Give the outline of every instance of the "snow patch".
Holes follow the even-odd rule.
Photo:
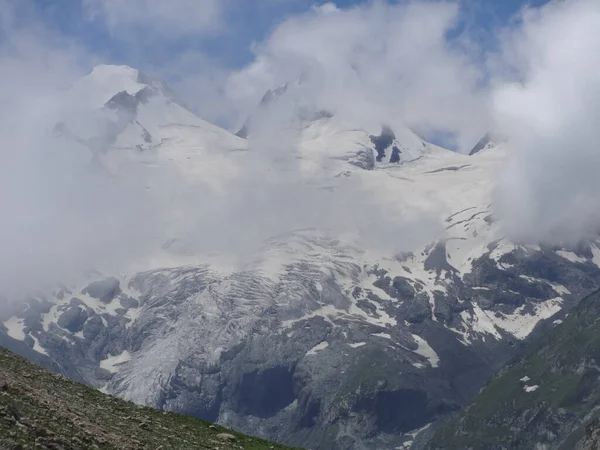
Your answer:
[[[366,342],[360,342],[356,343],[349,343],[348,345],[353,348],[358,348],[363,346],[366,345]]]
[[[399,449],[410,449],[413,443],[415,438],[423,431],[427,429],[431,426],[431,422],[423,427],[412,431],[408,433],[407,433],[403,435],[411,438],[407,441],[403,443],[401,447],[396,447]]]
[[[32,337],[34,341],[34,345],[33,350],[41,354],[48,355],[46,351],[40,344],[38,340],[35,336],[30,336]]]
[[[414,352],[426,358],[430,362],[431,367],[436,368],[439,366],[440,358],[434,350],[428,343],[428,342],[419,336],[413,334],[412,337],[417,342],[418,348]]]
[[[556,251],[556,254],[572,262],[577,263],[585,263],[587,260],[584,258],[580,257],[574,253],[570,251],[558,250],[560,251]]]
[[[391,340],[392,339],[391,335],[390,335],[386,333],[373,333],[372,336],[375,336]]]
[[[591,249],[593,257],[592,261],[596,266],[600,267],[600,249],[595,245],[591,245]]]
[[[471,330],[471,333],[491,335],[498,340],[502,338],[496,327],[491,317],[482,309],[478,305],[474,305],[472,312],[466,311],[461,312],[461,316],[466,326],[467,330]],[[471,342],[469,338],[469,332],[465,333],[462,333],[467,343]]]
[[[567,295],[571,294],[570,290],[564,286],[560,284],[548,282],[546,283],[550,284],[557,294],[562,295]]]
[[[536,391],[539,387],[538,385],[530,386],[526,386],[528,385],[524,386],[524,391],[527,392],[527,393]]]
[[[501,257],[505,254],[509,253],[516,249],[516,246],[512,243],[508,241],[503,239],[502,241],[497,243],[496,247],[494,249],[490,254],[490,258],[498,262]]]
[[[42,320],[42,324],[44,331],[48,332],[51,324],[56,324],[59,316],[61,312],[59,310],[59,305],[56,304],[52,306],[49,312],[43,315]],[[67,303],[65,301],[61,303]]]
[[[525,339],[533,330],[538,323],[542,320],[548,319],[561,310],[563,301],[561,297],[557,297],[534,305],[532,313],[525,313],[526,304],[520,307],[511,314],[505,314],[498,312],[484,311],[477,305],[474,306],[472,312],[464,311],[461,314],[465,331],[454,329],[451,330],[463,336],[463,342],[467,345],[471,344],[471,336],[473,333],[478,334],[485,334],[493,336],[496,340],[501,340],[502,336],[499,332],[499,330],[505,331],[520,340]]]
[[[320,351],[325,349],[329,347],[329,343],[325,341],[323,341],[315,346],[306,353],[306,356],[315,355]]]
[[[142,307],[137,307],[139,308],[135,308],[129,309],[125,315],[126,319],[127,317],[131,321],[126,324],[126,328],[128,328],[141,316],[142,312]],[[103,317],[103,321],[105,322],[105,320]]]
[[[551,317],[562,309],[563,299],[559,297],[539,303],[534,306],[533,314],[524,313],[525,305],[517,308],[513,314],[508,314],[496,313],[489,316],[497,327],[504,330],[521,340],[526,338],[540,321]]]
[[[100,362],[100,367],[103,369],[108,371],[112,373],[118,373],[121,365],[130,361],[131,361],[131,354],[126,350],[119,355],[115,356],[109,356],[105,359]]]
[[[331,305],[326,305],[301,317],[284,321],[281,324],[281,329],[288,329],[296,323],[316,317],[322,317],[331,324],[335,327],[336,326],[329,317],[336,317],[342,315],[344,315],[345,311],[338,309]]]
[[[563,285],[549,281],[545,279],[540,278],[536,278],[525,275],[520,275],[520,278],[524,279],[532,283],[542,282],[547,284],[553,288],[557,294],[562,295],[566,295],[571,294],[570,290]]]
[[[22,341],[24,340],[26,336],[24,332],[24,326],[23,319],[20,319],[13,316],[2,324],[7,328],[7,333],[11,338]]]

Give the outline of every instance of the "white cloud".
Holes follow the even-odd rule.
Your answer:
[[[85,7],[92,16],[99,16],[105,19],[111,29],[118,32],[123,32],[133,25],[142,29],[149,30],[164,36],[175,36],[213,31],[222,25],[222,0],[85,0]]]
[[[305,77],[291,98],[291,105],[325,109],[367,124],[405,122],[422,131],[441,129],[454,132],[462,149],[478,139],[492,122],[509,138],[516,151],[495,195],[499,211],[511,235],[527,240],[579,238],[600,225],[600,157],[597,121],[600,116],[600,54],[600,4],[591,0],[575,0],[528,11],[522,22],[504,32],[498,57],[490,64],[493,83],[481,88],[482,69],[470,56],[483,50],[474,43],[446,39],[461,13],[454,2],[373,3],[344,10],[328,3],[282,22],[265,41],[254,46],[255,61],[232,74],[198,52],[181,53],[163,73],[179,77],[176,84],[203,116],[224,121],[245,118],[268,89]],[[95,57],[63,38],[49,33],[38,23],[15,29],[9,2],[0,0],[1,32],[11,37],[0,46],[0,132],[3,138],[0,189],[3,219],[0,225],[0,284],[31,286],[36,280],[58,278],[80,267],[105,262],[126,264],[129,257],[138,257],[163,238],[163,223],[156,218],[156,204],[142,192],[98,177],[87,165],[87,155],[53,147],[47,137],[62,111],[62,89],[89,67]],[[219,198],[172,184],[170,192],[178,192],[177,204],[191,225],[192,240],[202,250],[230,247],[252,253],[264,238],[290,229],[315,226],[341,233],[354,229],[378,229],[378,244],[400,234],[413,241],[417,229],[426,229],[418,238],[424,240],[437,231],[430,216],[402,226],[402,231],[359,187],[348,184],[341,190],[325,194],[308,183],[297,186],[299,167],[289,167],[277,174],[272,168],[275,151],[284,153],[294,146],[275,133],[271,142],[252,141],[252,159],[246,159],[238,177]],[[222,10],[207,3],[206,16],[194,19],[201,7],[181,20],[183,10],[170,2],[113,2],[95,3],[117,28],[132,23],[179,34],[212,28],[202,21],[211,16],[218,25]],[[272,119],[286,120],[286,112],[278,109]],[[196,237],[193,225],[200,223],[200,236]],[[160,13],[167,3],[172,10]]]
[[[469,52],[456,41],[451,45],[446,34],[453,29],[459,17],[459,8],[456,3],[443,1],[427,2],[412,1],[399,4],[376,2],[344,9],[337,8],[331,3],[316,7],[304,14],[290,18],[277,27],[268,39],[255,47],[256,60],[230,78],[227,91],[231,101],[238,107],[240,116],[252,109],[266,90],[303,77],[308,80],[302,85],[300,96],[317,108],[355,117],[389,123],[404,122],[425,134],[439,129],[454,133],[459,146],[465,150],[485,132],[489,123],[485,113],[485,95],[477,88],[483,74],[469,56]]]
[[[108,176],[98,166],[98,157],[79,144],[49,139],[54,127],[63,116],[76,117],[77,135],[81,136],[88,125],[97,125],[82,114],[85,92],[75,97],[75,105],[68,103],[64,90],[88,69],[95,59],[93,55],[50,33],[32,17],[31,25],[20,30],[9,26],[1,30],[12,38],[0,48],[0,132],[3,144],[0,148],[0,203],[2,207],[0,226],[0,295],[29,290],[56,280],[67,282],[89,268],[108,268],[113,273],[129,269],[132,263],[151,260],[167,238],[182,237],[173,247],[203,253],[214,251],[231,253],[242,260],[253,258],[265,239],[294,229],[315,227],[335,235],[361,230],[370,246],[381,245],[387,250],[428,237],[437,220],[429,217],[420,222],[418,211],[410,218],[418,225],[399,223],[389,227],[385,220],[391,213],[372,194],[344,179],[343,190],[323,190],[322,179],[306,177],[301,173],[300,160],[291,153],[297,149],[283,140],[252,148],[251,152],[207,152],[216,159],[204,159],[193,183],[167,164],[155,173],[152,164],[144,164],[137,160],[127,166],[127,154],[120,160],[115,155],[119,174],[125,172],[126,176]],[[214,66],[210,60],[182,55],[178,67]],[[218,179],[220,190],[202,187],[206,177]],[[216,108],[217,99],[204,97],[206,110]],[[210,85],[219,85],[217,71],[207,79]],[[146,182],[152,175],[154,190],[146,190]],[[408,231],[414,228],[419,230],[419,238]],[[227,178],[231,163],[234,176]],[[284,153],[278,164],[276,152]]]
[[[300,79],[304,80],[272,114],[267,115],[269,124],[286,122],[299,107],[321,109],[352,117],[362,124],[404,122],[424,135],[438,130],[454,132],[459,149],[466,150],[490,127],[507,137],[514,151],[507,168],[501,175],[496,193],[498,212],[512,237],[529,241],[576,241],[600,229],[600,178],[595,175],[600,167],[600,134],[596,123],[600,113],[600,86],[596,77],[600,70],[600,3],[593,0],[554,1],[543,7],[526,9],[504,29],[492,31],[500,46],[494,54],[482,43],[469,41],[466,35],[448,38],[462,12],[454,2],[406,2],[399,4],[376,2],[344,9],[329,3],[284,21],[266,40],[254,47],[255,61],[231,76],[225,90],[230,105],[239,121],[252,111],[266,90]],[[474,55],[487,55],[487,66],[475,60]]]
[[[208,121],[227,128],[232,122],[231,114],[232,106],[228,101],[224,93],[225,85],[231,72],[214,59],[200,52],[187,50],[176,55],[169,64],[161,67],[153,67],[153,71],[160,74],[160,76],[169,80],[169,85],[183,98],[185,102],[198,115]]]
[[[94,267],[110,261],[116,268],[121,262],[126,264],[131,255],[141,255],[148,241],[144,218],[151,214],[143,192],[122,186],[118,181],[104,178],[89,164],[91,155],[80,148],[51,140],[51,135],[59,117],[66,112],[65,90],[94,64],[95,58],[82,48],[46,29],[32,12],[16,21],[1,22],[0,34],[9,37],[0,44],[0,134],[2,138],[0,149],[0,204],[3,210],[0,225],[0,296],[32,289],[57,279],[65,280],[85,267]],[[15,15],[11,3],[0,1],[0,9]]]
[[[509,137],[514,154],[497,190],[497,202],[509,232],[514,236],[526,240],[575,241],[600,229],[600,129],[597,124],[600,113],[600,84],[597,77],[600,72],[600,3],[593,0],[574,0],[552,3],[540,9],[526,10],[520,26],[504,36],[501,63],[514,77],[514,82],[498,83],[493,94],[494,111],[499,129]]]

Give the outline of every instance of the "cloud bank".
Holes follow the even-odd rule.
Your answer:
[[[245,114],[256,105],[266,90],[294,80],[304,79],[297,95],[316,109],[352,117],[364,121],[377,121],[381,123],[405,123],[425,135],[441,129],[453,136],[450,143],[467,150],[489,125],[485,105],[485,92],[478,88],[484,73],[473,59],[470,51],[458,41],[450,43],[446,36],[457,27],[460,10],[458,3],[444,1],[422,2],[413,1],[396,4],[372,2],[344,9],[337,8],[333,3],[327,3],[296,17],[290,18],[277,27],[269,38],[255,47],[255,60],[248,66],[232,75],[227,84],[226,93],[231,102]]]
[[[142,255],[148,239],[143,219],[150,216],[144,191],[129,188],[100,174],[91,162],[91,154],[78,147],[59,144],[50,138],[58,118],[75,111],[65,100],[65,92],[96,60],[89,52],[49,31],[29,12],[23,17],[23,10],[15,10],[13,2],[0,2],[0,10],[14,19],[2,21],[1,34],[7,37],[0,46],[0,134],[2,141],[0,148],[0,204],[3,210],[0,225],[0,296],[29,292],[58,279],[68,279],[71,274],[109,262],[119,266],[119,254],[125,255],[123,263],[127,263],[128,255]]]
[[[518,27],[502,38],[503,67],[511,69],[514,81],[501,83],[492,90],[493,109],[498,130],[510,138],[510,146],[513,150],[508,167],[502,175],[496,194],[500,214],[512,236],[523,241],[576,242],[584,237],[597,235],[600,228],[600,179],[597,175],[600,165],[600,78],[600,55],[597,50],[600,46],[600,3],[592,0],[577,0],[552,3],[543,8],[525,10]]]
[[[271,140],[249,143],[257,156],[239,170],[240,177],[229,185],[225,198],[210,191],[189,192],[168,176],[161,182],[178,196],[178,215],[187,218],[190,241],[202,252],[230,248],[250,255],[265,238],[293,228],[320,227],[342,233],[354,228],[382,237],[371,245],[389,242],[398,235],[423,240],[438,231],[431,216],[398,230],[386,227],[385,213],[349,187],[351,199],[289,183],[286,173],[274,174],[269,171],[274,151],[285,152],[280,133],[298,109],[329,112],[363,123],[405,123],[425,136],[443,134],[447,143],[465,151],[491,128],[508,137],[513,152],[507,169],[500,175],[494,201],[509,236],[525,241],[576,241],[597,231],[600,221],[600,183],[595,173],[600,167],[598,119],[600,115],[600,56],[600,5],[592,0],[563,1],[524,11],[512,24],[496,32],[497,47],[483,47],[464,26],[465,7],[454,1],[414,1],[398,3],[375,1],[341,9],[329,2],[281,20],[264,39],[251,44],[253,59],[240,67],[226,67],[200,50],[184,48],[163,67],[152,66],[156,74],[175,79],[179,94],[206,118],[236,129],[254,109],[266,91],[290,82],[294,83],[293,109],[278,111]],[[0,283],[19,289],[63,277],[84,266],[101,265],[124,266],[132,260],[147,257],[148,249],[166,239],[175,216],[155,214],[165,204],[142,189],[103,178],[90,163],[91,155],[68,147],[51,145],[47,139],[60,115],[78,113],[64,102],[63,90],[102,58],[47,27],[33,13],[14,8],[15,2],[0,0],[0,129],[3,138],[0,189],[3,219],[0,229]],[[228,11],[236,2],[86,0],[87,12],[117,34],[125,31],[139,33],[117,41],[125,47],[130,37],[175,40],[194,35],[196,39],[228,32]]]

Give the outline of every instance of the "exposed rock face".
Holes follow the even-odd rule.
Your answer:
[[[402,162],[405,160],[411,160],[410,154],[407,159],[403,157],[403,153],[401,149],[402,145],[397,139],[393,130],[388,126],[383,126],[380,135],[371,135],[370,140],[374,147],[375,157],[375,161],[380,162],[393,164]]]
[[[114,278],[109,278],[104,280],[92,282],[86,287],[82,291],[83,294],[87,294],[105,303],[109,303],[120,293],[119,281]]]
[[[371,140],[375,147],[377,154],[376,160],[380,163],[386,155],[386,149],[390,148],[396,138],[394,133],[392,129],[386,126],[387,127],[383,127],[381,134],[378,136],[370,136]]]
[[[87,320],[87,314],[85,310],[78,306],[72,306],[61,314],[58,319],[57,324],[62,328],[66,329],[72,333],[76,333],[82,330],[86,320]]]
[[[469,153],[469,156],[472,156],[488,148],[490,148],[494,146],[491,133],[486,133],[481,139],[473,148]]]

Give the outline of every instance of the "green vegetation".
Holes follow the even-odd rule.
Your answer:
[[[0,449],[14,450],[21,449],[47,449],[64,450],[87,449],[150,449],[155,450],[182,449],[210,449],[283,450],[287,447],[237,433],[191,417],[156,410],[121,400],[80,384],[72,382],[57,374],[50,373],[0,347]]]
[[[546,449],[563,448],[566,443],[572,448],[575,442],[582,436],[585,425],[597,416],[600,405],[600,294],[597,292],[583,300],[571,313],[563,324],[559,325],[527,346],[524,352],[512,361],[482,389],[471,404],[438,430],[430,445],[431,449],[531,449],[542,443]]]

